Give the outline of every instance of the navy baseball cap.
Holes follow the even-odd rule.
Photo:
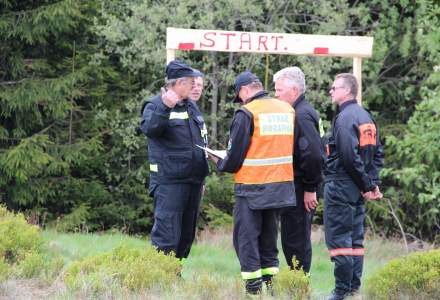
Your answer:
[[[168,80],[172,79],[176,79],[186,77],[197,77],[202,76],[202,73],[191,68],[190,66],[183,62],[178,60],[172,60],[167,66],[165,72],[166,72],[166,76]]]
[[[235,97],[233,103],[237,103],[241,102],[239,97],[238,95],[242,86],[245,86],[252,83],[257,82],[261,83],[259,79],[256,75],[249,71],[245,71],[241,73],[236,77],[234,85]]]
[[[204,77],[204,74],[200,71],[196,69],[193,68],[193,72],[197,74],[198,75],[192,76],[195,77]]]

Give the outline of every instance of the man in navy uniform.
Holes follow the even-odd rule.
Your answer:
[[[325,240],[334,264],[335,288],[328,300],[341,300],[358,292],[360,287],[363,267],[364,247],[364,226],[365,212],[364,201],[378,199],[382,197],[379,187],[379,172],[383,165],[383,148],[380,142],[378,128],[371,115],[357,103],[356,97],[358,90],[358,84],[356,79],[352,74],[344,73],[336,76],[330,91],[332,102],[338,105],[338,113],[334,119],[327,148],[328,157],[325,165],[324,210]]]
[[[152,244],[159,250],[167,254],[173,252],[176,257],[183,260],[188,256],[195,237],[196,225],[199,209],[202,189],[204,180],[208,173],[208,165],[204,151],[194,145],[206,145],[207,139],[207,130],[202,116],[195,102],[189,99],[194,83],[194,78],[202,76],[202,74],[181,61],[173,60],[166,66],[166,84],[159,95],[152,97],[145,106],[142,113],[141,129],[147,138],[150,169],[150,193],[154,198],[154,222],[151,234]]]

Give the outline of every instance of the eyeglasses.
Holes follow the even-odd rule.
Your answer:
[[[346,88],[344,86],[340,86],[338,87],[332,86],[330,89],[330,91],[335,91],[337,89],[342,88]]]

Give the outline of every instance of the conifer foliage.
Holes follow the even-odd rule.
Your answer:
[[[15,1],[1,0],[0,6],[0,201],[14,209],[27,210],[38,223],[54,220],[65,215],[73,214],[74,223],[66,228],[75,229],[81,226],[91,229],[105,229],[112,226],[124,227],[128,230],[145,228],[149,224],[145,214],[149,209],[142,176],[130,173],[121,163],[127,160],[125,156],[117,161],[109,155],[121,156],[117,149],[126,149],[122,140],[113,141],[119,119],[124,119],[124,114],[119,112],[124,96],[111,91],[119,80],[118,73],[108,60],[99,59],[98,41],[93,32],[93,19],[98,16],[98,1]],[[121,189],[124,184],[130,187]]]
[[[145,186],[148,176],[145,137],[136,134],[142,104],[164,84],[166,27],[172,27],[257,32],[273,32],[332,35],[357,35],[374,37],[373,57],[363,60],[363,105],[371,111],[379,125],[386,152],[386,167],[381,185],[386,201],[371,203],[367,206],[369,222],[387,234],[403,231],[417,237],[438,241],[440,202],[438,128],[440,72],[440,30],[440,6],[437,0],[410,1],[406,0],[318,1],[288,0],[247,1],[241,0],[125,0],[0,0],[0,200],[11,209],[24,211],[33,221],[45,224],[51,222],[64,230],[99,230],[117,227],[132,232],[148,233],[151,226],[152,201]],[[336,73],[352,72],[352,59],[343,58],[192,51],[177,51],[177,56],[205,73],[205,88],[203,99],[198,103],[207,123],[212,148],[225,148],[228,142],[228,131],[234,110],[232,85],[236,74],[249,68],[260,77],[268,90],[273,92],[272,75],[283,67],[299,65],[306,75],[307,87],[306,98],[317,108],[327,130],[336,111],[329,101],[328,89]],[[209,224],[225,223],[224,213],[232,212],[232,183],[229,177],[219,176],[208,177],[202,211]]]

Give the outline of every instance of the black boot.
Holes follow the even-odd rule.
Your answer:
[[[264,283],[266,286],[266,290],[268,295],[273,296],[274,296],[273,281],[272,282],[273,276],[274,275],[263,275],[262,279]]]
[[[257,295],[261,294],[262,284],[262,278],[256,278],[254,279],[247,279],[246,282],[245,287],[246,285],[246,293],[252,295]]]
[[[333,290],[331,294],[325,299],[328,300],[343,300],[347,297],[351,296],[351,293],[347,292],[337,291],[338,290]]]

